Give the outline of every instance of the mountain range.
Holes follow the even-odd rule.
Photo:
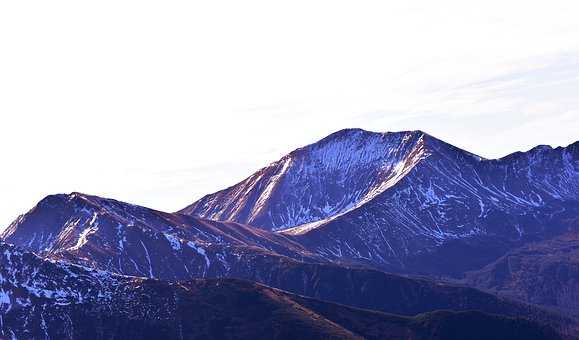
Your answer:
[[[226,279],[193,280],[175,283],[120,275],[70,264],[49,261],[10,245],[0,243],[0,312],[1,337],[7,339],[190,339],[202,338],[223,339],[291,339],[300,338],[323,339],[383,339],[385,334],[392,337],[408,337],[414,339],[461,339],[475,331],[476,335],[471,339],[484,339],[499,331],[502,339],[523,336],[527,339],[560,339],[559,335],[553,328],[522,318],[501,316],[479,312],[461,312],[441,311],[422,314],[412,317],[404,317],[328,303],[299,296],[246,281]]]
[[[169,213],[101,197],[79,193],[50,195],[0,233],[4,245],[0,289],[1,335],[6,337],[93,338],[260,338],[259,334],[271,334],[266,338],[386,338],[431,339],[494,337],[518,334],[523,338],[573,338],[579,331],[579,304],[574,302],[579,295],[578,245],[579,209],[579,142],[560,148],[542,146],[489,161],[419,131],[380,133],[348,128],[292,152],[233,186],[205,197],[179,211]],[[458,322],[466,326],[452,333]]]
[[[548,238],[568,229],[566,221],[579,214],[579,141],[565,148],[536,147],[526,153],[518,152],[497,160],[487,160],[453,146],[420,131],[377,133],[356,129],[347,129],[335,133],[314,144],[296,150],[234,186],[203,198],[179,212],[183,214],[221,220],[245,223],[291,236],[312,251],[329,260],[370,265],[383,270],[419,274],[461,276],[464,272],[475,269],[501,256],[508,250],[532,240]]]

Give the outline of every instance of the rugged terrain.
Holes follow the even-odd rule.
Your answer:
[[[374,339],[393,338],[426,339],[459,339],[463,338],[482,339],[490,336],[497,339],[555,339],[560,338],[552,327],[522,319],[475,312],[439,312],[421,315],[411,318],[358,309],[301,297],[246,281],[230,280],[198,280],[176,283],[116,275],[79,266],[45,260],[12,246],[0,243],[0,337],[12,339],[46,338],[55,339],[186,339],[291,339],[300,338],[323,339]]]
[[[579,315],[579,236],[576,232],[545,241],[532,243],[508,253],[497,260],[481,269],[467,274],[466,283],[472,286],[479,287],[491,292],[536,304],[552,307],[567,313]]]
[[[18,218],[1,236],[4,240],[53,261],[64,261],[117,274],[171,280],[188,280],[198,278],[242,278],[302,295],[348,305],[404,315],[411,315],[443,309],[461,310],[479,310],[492,313],[543,318],[530,307],[467,287],[424,279],[404,277],[367,268],[332,263],[310,252],[286,236],[240,224],[216,222],[177,214],[170,214],[114,200],[76,193],[66,195],[56,195],[45,198],[27,213]]]
[[[232,187],[208,196],[173,214],[102,197],[78,193],[50,195],[0,233],[0,300],[0,338],[232,338],[385,338],[429,339],[496,338],[556,338],[555,331],[570,339],[576,334],[579,290],[577,263],[579,244],[579,142],[560,149],[542,146],[489,161],[419,131],[379,133],[347,128],[313,144],[294,151]]]
[[[322,257],[335,262],[358,262],[391,271],[460,277],[464,272],[482,267],[512,249],[532,240],[546,239],[565,231],[567,219],[579,216],[579,142],[562,149],[540,146],[526,152],[520,152],[495,160],[487,160],[455,147],[420,131],[377,133],[354,129],[337,132],[316,143],[297,150],[228,189],[207,196],[184,209],[180,213],[227,221],[245,222],[265,229],[280,230]]]
[[[242,272],[246,269],[251,270],[253,258],[286,256],[304,261],[315,261],[317,256],[286,236],[235,223],[224,223],[176,214],[170,214],[114,200],[76,193],[66,195],[62,194],[46,197],[27,213],[21,216],[0,235],[3,240],[52,259],[68,259],[77,263],[128,275],[169,279],[181,279],[190,277],[223,276],[230,272]]]

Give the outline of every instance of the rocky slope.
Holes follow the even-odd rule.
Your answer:
[[[532,303],[548,306],[563,311],[579,315],[579,234],[574,232],[546,241],[532,243],[508,253],[497,260],[481,269],[467,274],[465,283],[496,293]]]
[[[285,236],[239,224],[215,222],[176,214],[169,214],[122,202],[77,193],[47,197],[29,212],[21,217],[2,235],[4,239],[50,260],[60,260],[112,273],[169,280],[187,280],[197,278],[242,278],[302,295],[352,306],[405,315],[411,315],[443,309],[465,311],[474,309],[486,312],[513,316],[522,315],[538,320],[546,318],[534,308],[470,288],[422,279],[408,278],[369,269],[334,264],[316,256]]]
[[[459,277],[468,271],[464,284],[567,312],[576,312],[575,257],[577,221],[579,214],[579,142],[557,150],[543,146],[495,160],[485,160],[418,131],[382,134],[347,129],[292,153],[236,186],[206,197],[179,213],[166,213],[114,200],[77,193],[49,196],[9,226],[0,237],[38,256],[2,244],[0,305],[2,337],[28,338],[27,329],[34,330],[35,337],[67,337],[112,338],[114,333],[127,337],[180,338],[182,329],[196,337],[234,338],[239,334],[255,337],[277,328],[267,323],[246,328],[241,324],[259,322],[245,314],[261,315],[249,306],[226,304],[221,299],[241,300],[275,314],[268,322],[285,325],[276,337],[379,337],[383,330],[404,338],[448,338],[457,321],[473,329],[486,324],[475,335],[497,328],[508,334],[512,328],[523,335],[525,327],[537,335],[546,330],[535,324],[546,322],[568,335],[577,332],[575,321],[528,305],[471,288],[442,282],[388,274],[383,271]],[[311,298],[405,316],[385,316],[380,313],[359,315],[360,311],[316,301]],[[243,278],[310,298],[302,298],[265,287],[220,278]],[[179,283],[161,282],[144,278],[168,280],[214,279]],[[520,314],[533,321],[510,319]],[[209,301],[191,292],[215,298]],[[198,311],[214,305],[206,314]],[[249,294],[257,300],[242,300]],[[223,325],[231,328],[219,333]],[[473,308],[484,313],[469,313]],[[295,332],[303,324],[303,333]]]
[[[278,161],[260,170],[245,180],[227,189],[205,197],[180,211],[185,214],[205,217],[218,220],[238,221],[272,230],[280,230],[324,219],[350,210],[371,199],[393,185],[412,169],[420,160],[427,156],[428,151],[424,146],[424,138],[420,133],[378,134],[352,129],[337,132],[316,143],[294,151]]]
[[[488,336],[498,339],[556,339],[560,337],[553,328],[523,319],[473,312],[437,312],[410,318],[351,308],[301,297],[246,281],[230,280],[199,280],[177,283],[115,275],[65,263],[48,261],[0,242],[0,337],[11,339],[118,339],[122,338],[141,339],[289,339],[301,338],[322,339],[367,339],[402,338],[419,339],[484,338]]]
[[[181,279],[190,277],[225,276],[230,272],[239,272],[251,267],[251,260],[256,257],[269,256],[285,256],[303,261],[315,261],[317,256],[309,252],[286,236],[235,223],[222,223],[182,215],[166,213],[110,199],[76,193],[48,196],[27,213],[21,216],[0,235],[3,240],[43,256],[55,259],[69,259],[76,263],[128,275],[169,279]]]
[[[459,276],[466,271],[479,268],[527,241],[551,237],[563,231],[563,220],[579,215],[579,142],[557,150],[543,145],[524,153],[519,152],[497,160],[486,160],[441,141],[420,131],[376,133],[353,129],[337,132],[316,143],[297,150],[232,187],[205,197],[180,212],[187,214],[229,221],[248,222],[265,229],[282,230],[312,251],[331,261],[356,262],[392,271],[438,275]]]

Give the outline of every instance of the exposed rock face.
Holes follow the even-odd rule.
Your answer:
[[[4,235],[5,239],[51,260],[60,260],[112,273],[169,280],[186,280],[198,278],[240,278],[254,281],[302,295],[353,306],[406,315],[410,315],[442,309],[475,310],[516,316],[528,314],[527,307],[474,289],[420,279],[407,278],[374,270],[334,264],[312,253],[286,236],[239,224],[217,222],[176,214],[169,214],[122,202],[78,193],[49,196],[11,225]]]
[[[390,272],[460,277],[468,272],[462,283],[524,301],[574,313],[579,312],[576,254],[579,244],[574,221],[579,215],[579,143],[558,149],[542,146],[496,160],[486,160],[418,131],[382,134],[346,129],[292,153],[235,186],[206,197],[178,213],[167,213],[110,199],[76,193],[49,196],[9,226],[0,238],[21,248],[0,243],[0,337],[35,338],[242,338],[381,338],[388,336],[413,339],[484,338],[556,338],[546,323],[569,337],[578,331],[576,320],[466,286],[384,273]],[[248,279],[253,283],[223,278]],[[289,291],[283,292],[257,283]],[[513,318],[520,315],[532,321]]]
[[[316,261],[317,256],[307,251],[303,246],[286,236],[235,223],[225,223],[195,218],[183,215],[166,213],[118,201],[76,193],[68,195],[56,195],[45,198],[33,209],[16,220],[1,236],[4,240],[46,257],[54,259],[66,259],[72,262],[122,274],[167,279],[179,279],[212,276],[226,276],[230,272],[241,272],[245,269],[251,269],[251,258],[266,256],[285,256],[303,261]]]
[[[312,145],[296,150],[278,161],[260,170],[239,184],[215,194],[207,196],[181,211],[185,214],[203,216],[212,219],[238,221],[272,230],[280,230],[311,222],[315,222],[347,211],[371,199],[393,185],[406,174],[423,158],[427,156],[424,137],[421,133],[395,134],[380,134],[370,133],[360,130],[352,129],[337,132]]]
[[[531,240],[547,238],[562,232],[562,220],[579,215],[579,142],[564,148],[537,147],[525,153],[519,152],[497,160],[486,160],[450,145],[422,132],[374,133],[361,130],[344,130],[331,135],[317,143],[297,150],[232,187],[205,197],[180,212],[187,214],[222,220],[251,223],[264,229],[283,230],[283,234],[294,236],[311,251],[331,261],[357,262],[392,271],[460,276],[463,272],[481,267],[513,248]]]

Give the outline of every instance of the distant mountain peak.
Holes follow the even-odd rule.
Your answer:
[[[519,240],[530,235],[543,232],[543,226],[526,220],[541,208],[549,219],[562,210],[556,205],[565,200],[579,200],[579,154],[576,143],[564,148],[540,146],[523,153],[516,153],[500,159],[487,160],[445,142],[419,130],[380,133],[356,129],[343,129],[314,143],[296,150],[231,187],[205,197],[180,211],[184,214],[225,221],[234,221],[284,233],[301,239],[318,252],[332,258],[351,258],[389,265],[400,263],[404,257],[433,251],[442,244],[451,240],[474,238],[478,235],[500,235],[506,239]]]
[[[72,192],[70,193],[64,193],[54,194],[48,195],[38,202],[36,208],[53,208],[57,206],[88,206],[97,207],[100,201],[107,200],[99,197],[78,192]]]
[[[280,229],[317,221],[349,210],[379,194],[394,184],[408,173],[422,160],[436,153],[443,153],[449,157],[480,158],[443,142],[421,131],[406,131],[381,133],[357,129],[342,129],[314,143],[293,151],[279,160],[260,170],[250,177],[228,189],[206,197],[179,212],[185,214],[196,215],[219,220],[232,220],[267,228]],[[277,211],[271,202],[280,198],[290,205],[286,211]],[[301,200],[308,196],[313,204],[305,204]]]
[[[24,248],[37,254],[54,259],[63,259],[91,267],[95,264],[122,274],[173,279],[195,274],[202,278],[209,274],[224,275],[241,261],[241,255],[249,257],[266,254],[298,258],[302,261],[317,261],[317,256],[284,236],[239,224],[207,220],[201,218],[163,212],[132,204],[91,195],[73,193],[47,196],[28,212],[17,219],[0,235],[0,239]],[[186,258],[187,262],[183,263],[181,258]]]
[[[316,142],[304,147],[302,149],[324,145],[328,143],[359,140],[374,138],[377,139],[384,138],[388,136],[406,137],[407,138],[425,136],[432,138],[430,135],[420,130],[411,130],[397,131],[379,132],[366,130],[359,128],[345,128],[332,133]]]

